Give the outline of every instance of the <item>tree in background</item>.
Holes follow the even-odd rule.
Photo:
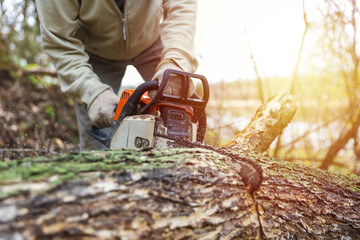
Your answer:
[[[359,46],[360,36],[358,27],[360,23],[359,3],[354,0],[320,0],[317,11],[321,16],[313,15],[315,8],[303,8],[305,27],[296,65],[291,83],[291,92],[299,99],[298,121],[307,126],[307,130],[291,131],[286,132],[292,139],[277,145],[274,151],[274,156],[281,150],[280,158],[304,163],[326,169],[331,165],[338,169],[342,168],[360,175],[360,151],[358,143],[358,134],[360,122],[359,99],[359,64],[360,50]],[[320,52],[316,52],[316,47],[312,46],[312,56],[321,61],[319,66],[315,60],[306,73],[299,76],[298,71],[301,64],[309,64],[301,58],[304,44],[305,35],[312,31],[323,34],[318,38]],[[342,149],[348,154],[346,159],[355,158],[355,166],[346,161],[333,161]],[[353,155],[348,147],[353,143]],[[313,68],[315,74],[313,76],[310,68]]]
[[[348,143],[350,139],[354,139],[354,150],[359,162],[358,153],[359,149],[358,142],[358,134],[360,123],[360,78],[359,74],[360,52],[360,35],[359,28],[360,20],[359,3],[355,0],[340,1],[338,0],[324,0],[323,17],[324,15],[324,34],[322,40],[324,44],[325,48],[332,57],[328,59],[334,60],[334,71],[341,72],[348,99],[348,106],[344,106],[346,119],[346,126],[344,126],[338,138],[331,145],[320,167],[323,169],[327,169],[333,161],[338,152]]]
[[[0,37],[1,41],[0,46],[1,53],[0,62],[0,68],[14,68],[14,65],[25,67],[28,65],[37,64],[44,66],[49,66],[49,59],[42,53],[39,25],[34,0],[0,0]]]

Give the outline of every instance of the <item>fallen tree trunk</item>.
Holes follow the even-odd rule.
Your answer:
[[[44,238],[103,239],[111,238],[128,239],[248,239],[276,238],[281,239],[356,239],[360,234],[360,179],[354,176],[336,175],[323,171],[270,158],[252,151],[237,149],[232,152],[261,164],[264,172],[264,180],[259,190],[252,193],[244,184],[236,169],[228,164],[228,157],[208,150],[207,149],[160,149],[137,151],[124,150],[120,151],[85,152],[16,160],[0,163],[0,238],[9,239],[40,239]]]

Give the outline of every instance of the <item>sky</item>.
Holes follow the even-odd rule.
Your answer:
[[[305,26],[303,19],[303,11],[302,0],[253,0],[249,1],[241,0],[198,0],[198,6],[195,42],[195,53],[199,62],[199,67],[196,73],[206,76],[210,83],[222,80],[227,81],[234,81],[240,79],[255,79],[254,66],[250,57],[248,41],[250,42],[251,48],[261,77],[283,76],[287,76],[291,75],[295,67],[298,51],[300,47],[302,36]],[[140,77],[134,68],[130,67],[128,70],[123,81],[124,84],[135,79],[140,79]],[[307,1],[307,7],[315,9],[317,0]],[[311,41],[311,36],[308,36],[307,42]],[[310,49],[304,49],[305,52]]]

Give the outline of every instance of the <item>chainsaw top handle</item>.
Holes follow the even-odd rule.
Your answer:
[[[207,79],[204,76],[176,70],[168,69],[164,72],[162,81],[154,97],[150,102],[140,109],[139,113],[141,114],[148,113],[153,106],[160,100],[158,99],[169,101],[167,102],[179,103],[182,105],[193,107],[196,112],[203,112],[207,104],[209,97],[209,87]],[[175,75],[182,78],[180,91],[180,95],[172,95],[164,94],[163,92],[168,82],[171,75]],[[195,94],[189,98],[188,96],[191,80],[193,78],[201,80],[203,88],[203,96],[204,97],[200,98]],[[153,88],[148,90],[154,90]]]

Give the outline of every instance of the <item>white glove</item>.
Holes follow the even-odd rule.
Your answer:
[[[163,94],[172,95],[180,95],[182,77],[172,74],[169,77],[168,81],[164,89]],[[162,83],[164,73],[166,69],[171,69],[179,71],[183,71],[182,69],[178,67],[175,63],[167,62],[160,65],[160,66],[155,74],[152,79],[153,80],[157,80],[160,87],[161,81]],[[192,80],[191,79],[189,88],[188,97],[190,97],[194,94],[195,90],[195,86]],[[149,92],[149,96],[152,98],[154,97],[157,91],[155,90],[154,90]]]
[[[99,128],[104,128],[112,126],[113,122],[114,114],[114,110],[120,99],[112,90],[107,89],[99,94],[93,101],[88,108],[88,114],[91,121],[93,125]]]

